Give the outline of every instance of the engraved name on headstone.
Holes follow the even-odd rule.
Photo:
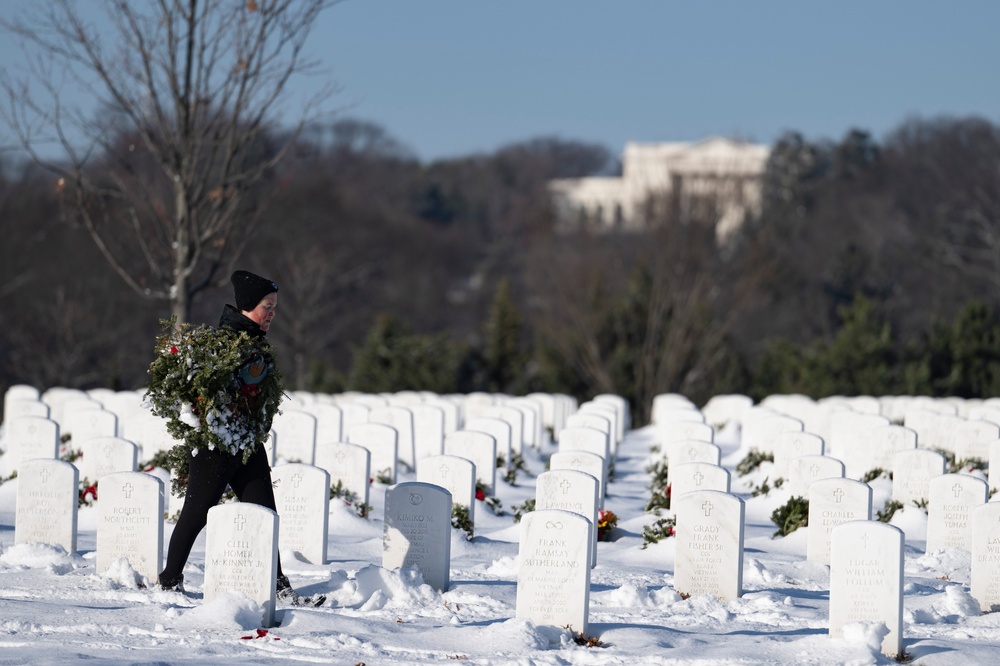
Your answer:
[[[209,509],[205,547],[204,600],[207,604],[228,591],[243,594],[263,607],[262,627],[274,627],[278,554],[278,514],[267,508],[251,503],[237,502],[218,505]]]
[[[866,483],[844,478],[829,478],[816,481],[810,485],[808,495],[809,505],[807,539],[807,560],[823,564],[830,564],[830,553],[831,535],[833,528],[840,524],[854,520],[870,520],[872,511],[872,488]]]
[[[703,490],[686,493],[673,499],[676,517],[675,590],[679,593],[695,595],[709,594],[723,601],[729,601],[742,596],[742,572],[743,566],[745,505],[740,497],[713,490]]]
[[[835,527],[832,533],[830,575],[829,630],[832,637],[842,637],[845,625],[856,622],[884,623],[889,630],[882,642],[882,653],[890,657],[898,657],[902,652],[903,608],[902,586],[904,533],[897,527],[876,521],[852,521]]]
[[[125,557],[133,569],[151,582],[155,581],[160,571],[163,547],[164,501],[164,485],[161,479],[146,473],[130,471],[122,471],[100,477],[100,500],[97,504],[98,514],[97,539],[97,572],[106,572],[120,558]]]
[[[15,520],[15,543],[42,543],[61,546],[66,552],[72,554],[76,552],[77,532],[78,489],[79,477],[77,468],[68,462],[45,459],[33,459],[21,463],[18,478]]]
[[[329,501],[330,477],[328,472],[320,467],[298,463],[289,463],[273,467],[271,472],[276,506],[279,517],[279,549],[297,551],[309,563],[323,565],[327,559],[327,543],[329,516]]]
[[[424,582],[441,592],[447,591],[450,583],[450,561],[452,498],[451,493],[437,485],[420,482],[404,482],[386,488],[383,541],[383,568],[393,570],[401,568],[416,568],[421,572]]]
[[[594,526],[587,518],[572,512],[561,510],[536,510],[525,515],[520,523],[516,605],[515,617],[532,620],[535,624],[562,628],[568,626],[575,632],[588,632],[592,543],[596,540]]]

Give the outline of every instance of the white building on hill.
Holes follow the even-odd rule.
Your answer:
[[[747,214],[759,213],[761,202],[762,177],[771,147],[721,138],[710,138],[696,143],[628,143],[622,155],[622,177],[595,177],[553,180],[550,184],[564,229],[587,228],[598,230],[642,230],[649,224],[650,202],[658,199],[671,202],[677,213],[683,214],[695,200],[712,199],[717,206],[716,236],[721,242],[741,224]]]

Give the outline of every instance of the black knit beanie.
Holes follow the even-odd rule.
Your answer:
[[[242,311],[252,311],[265,296],[278,290],[277,284],[273,281],[243,270],[237,270],[231,276],[237,308]]]

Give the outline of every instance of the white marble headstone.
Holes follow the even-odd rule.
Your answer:
[[[140,472],[122,471],[100,477],[100,500],[97,504],[98,513],[97,540],[97,573],[106,572],[118,559],[125,557],[135,571],[152,582],[156,580],[162,565],[164,512],[165,502],[163,481],[155,476]]]
[[[610,468],[611,456],[610,437],[607,431],[590,427],[569,425],[558,433],[558,452],[584,451],[601,456],[603,463],[603,471],[602,476],[606,483],[610,481]],[[573,417],[568,422],[573,423]]]
[[[475,489],[476,473],[474,463],[466,458],[452,455],[437,455],[422,459],[417,470],[417,481],[437,485],[451,493],[453,505],[461,505],[467,507],[470,522],[475,523]]]
[[[556,469],[540,474],[536,479],[535,510],[554,509],[570,511],[586,518],[596,527],[598,515],[598,481],[594,476],[580,471],[567,469]],[[593,551],[591,560],[592,565],[596,565],[597,552],[596,547],[596,537],[592,545]]]
[[[123,438],[111,437],[103,437],[91,439],[76,443],[76,447],[82,454],[75,462],[80,474],[81,480],[88,480],[93,483],[105,476],[118,472],[135,472],[138,461],[138,447],[132,442]]]
[[[694,421],[674,421],[658,425],[656,429],[657,434],[664,445],[675,441],[694,440],[714,443],[715,432],[712,426],[702,422]]]
[[[415,470],[416,464],[414,442],[414,432],[413,415],[409,408],[400,406],[390,406],[371,409],[369,416],[369,422],[383,424],[394,428],[397,432],[397,459],[411,470]]]
[[[324,565],[327,559],[327,549],[330,476],[326,470],[315,466],[298,463],[289,463],[276,466],[271,471],[276,507],[279,517],[279,548],[283,551],[296,551],[310,564]]]
[[[789,479],[789,462],[795,458],[809,455],[820,456],[824,455],[825,447],[823,438],[814,433],[799,431],[786,431],[778,434],[774,442],[774,472],[775,478]]]
[[[279,515],[270,509],[253,503],[236,502],[217,505],[209,510],[206,532],[204,586],[204,602],[210,603],[223,594],[229,592],[241,593],[263,607],[262,626],[274,627],[276,596],[276,583],[278,556]]]
[[[369,492],[371,481],[371,452],[363,446],[344,442],[335,443],[321,443],[317,445],[316,454],[316,465],[327,471],[330,476],[331,488],[336,487],[339,481],[341,489],[356,496],[356,501],[362,502],[366,507],[369,503]]]
[[[496,443],[493,437],[483,432],[464,430],[458,430],[445,436],[444,452],[448,455],[463,457],[474,463],[478,481],[484,484],[484,491],[486,495],[496,495]]]
[[[348,442],[363,446],[371,452],[370,462],[372,476],[377,480],[384,474],[389,480],[389,484],[395,483],[397,476],[397,433],[395,429],[387,425],[376,423],[363,423],[352,427],[347,432]]]
[[[511,406],[489,405],[476,412],[467,414],[465,421],[467,422],[479,417],[497,418],[505,421],[511,426],[511,448],[513,453],[522,454],[524,443],[524,415],[522,411]]]
[[[808,496],[809,503],[807,541],[807,560],[823,564],[830,564],[830,552],[831,536],[833,528],[843,523],[855,520],[870,520],[872,512],[872,488],[866,483],[844,478],[829,478],[816,481],[810,485]]]
[[[984,461],[989,461],[989,447],[991,443],[1000,439],[1000,425],[984,420],[969,420],[961,423],[955,432],[956,449],[955,453],[957,461],[977,460]]]
[[[276,444],[274,454],[275,460],[313,464],[315,459],[315,452],[317,429],[317,419],[315,415],[299,409],[283,408],[280,413],[275,416],[272,423],[272,429],[276,435]]]
[[[703,490],[712,490],[729,493],[731,489],[731,477],[728,470],[720,466],[702,462],[691,462],[670,466],[671,499],[685,493]]]
[[[595,526],[587,519],[576,513],[560,510],[536,510],[525,515],[520,522],[516,603],[515,617],[532,620],[536,625],[559,627],[571,627],[572,631],[586,634],[588,627],[592,545],[596,540]]]
[[[33,459],[22,462],[19,469],[15,521],[15,543],[42,543],[61,546],[71,555],[76,552],[77,532],[78,487],[79,479],[77,467],[64,461],[44,459]]]
[[[424,582],[441,592],[447,591],[450,583],[450,564],[452,497],[448,491],[437,485],[419,482],[404,482],[386,488],[383,542],[383,568],[393,570],[401,568],[416,568],[421,572]]]
[[[582,450],[558,451],[552,454],[549,459],[549,471],[568,469],[586,473],[597,479],[598,483],[598,508],[602,509],[604,505],[604,498],[607,486],[605,462],[602,456]]]
[[[932,478],[944,474],[946,461],[942,454],[922,448],[898,451],[893,457],[893,468],[892,499],[907,505],[929,499],[930,482]]]
[[[69,434],[72,438],[71,446],[76,449],[82,441],[94,438],[105,437],[116,437],[118,432],[118,418],[115,413],[99,407],[95,409],[81,409],[67,413],[65,417],[66,427],[64,434]]]
[[[342,442],[343,434],[343,413],[340,407],[330,402],[314,402],[304,407],[303,411],[307,411],[316,418],[316,443]]]
[[[488,434],[494,438],[498,457],[503,457],[506,465],[510,466],[513,452],[511,444],[512,438],[510,424],[503,419],[488,417],[476,417],[464,423],[463,430],[482,432]]]
[[[709,594],[724,602],[742,597],[742,574],[743,566],[745,505],[738,496],[711,490],[703,490],[686,493],[673,498],[672,504],[676,517],[676,539],[674,587],[677,592],[690,595]]]
[[[986,502],[972,509],[971,518],[972,555],[971,562],[970,595],[979,602],[981,609],[984,613],[1000,610],[1000,502]]]
[[[414,437],[414,455],[418,469],[421,460],[426,457],[440,455],[443,450],[443,446],[445,430],[445,412],[441,407],[433,404],[421,404],[410,406],[413,421]]]
[[[929,496],[927,522],[926,545],[925,551],[929,553],[942,548],[960,548],[972,550],[973,536],[970,527],[970,514],[975,507],[988,501],[989,493],[988,484],[980,478],[964,474],[944,474],[932,478],[929,483]]]
[[[5,426],[5,444],[7,448],[4,456],[0,457],[0,461],[5,477],[18,470],[24,461],[38,458],[57,459],[59,455],[60,437],[58,423],[48,418],[33,416],[25,416],[9,420]]]
[[[843,638],[845,625],[856,622],[884,623],[889,630],[882,642],[882,653],[890,657],[896,657],[902,653],[903,607],[903,558],[904,534],[898,527],[876,521],[852,521],[833,528],[831,548],[829,620],[831,637]]]
[[[845,469],[843,463],[838,459],[828,456],[809,455],[794,458],[788,462],[787,488],[791,495],[806,498],[808,494],[809,486],[816,481],[827,478],[843,478]]]

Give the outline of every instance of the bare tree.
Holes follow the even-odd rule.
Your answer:
[[[107,22],[98,29],[88,24],[73,0],[53,0],[2,26],[22,39],[33,58],[27,71],[18,77],[5,70],[0,83],[8,95],[2,113],[31,158],[53,172],[67,212],[87,230],[106,260],[133,291],[149,299],[167,301],[180,321],[188,318],[192,297],[225,279],[250,235],[265,195],[266,178],[334,89],[331,85],[292,108],[288,83],[296,76],[318,72],[317,63],[307,59],[302,50],[318,15],[335,0],[159,0],[137,3],[126,0],[102,0]],[[95,115],[65,105],[65,87],[56,82],[67,78],[81,82],[89,98],[103,108]],[[280,140],[274,137],[277,120],[292,112],[297,121]],[[66,156],[58,161],[44,155],[41,146],[54,139]]]

